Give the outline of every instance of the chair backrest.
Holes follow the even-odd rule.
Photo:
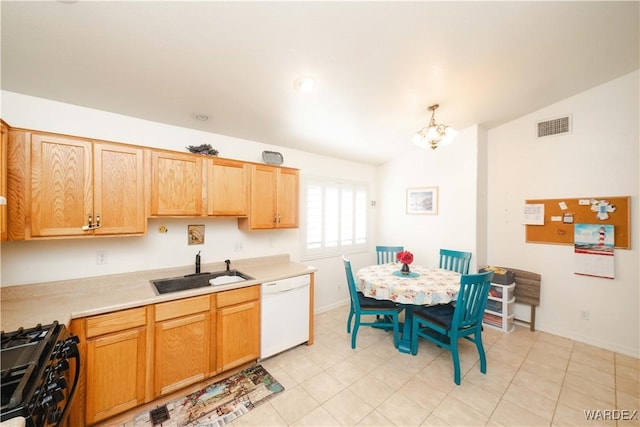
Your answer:
[[[482,322],[482,320],[493,276],[493,271],[487,271],[487,272],[475,274],[462,274],[460,282],[460,289],[457,298],[451,326],[452,329],[458,329],[471,328]]]
[[[383,264],[396,261],[396,257],[397,253],[404,250],[404,246],[376,246],[377,264]]]
[[[439,267],[445,269],[457,272],[461,274],[468,274],[469,270],[470,262],[472,256],[471,252],[467,252],[457,251],[445,249],[440,249]]]
[[[342,257],[344,265],[350,296],[352,303],[356,309],[359,307],[359,301],[357,295],[357,290],[354,279],[351,265],[350,260],[343,255]]]

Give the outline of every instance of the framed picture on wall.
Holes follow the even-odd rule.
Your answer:
[[[429,214],[436,215],[438,212],[438,187],[418,187],[416,188],[408,188],[406,198],[406,214]]]

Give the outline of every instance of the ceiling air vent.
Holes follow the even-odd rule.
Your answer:
[[[563,134],[567,134],[571,132],[570,116],[566,116],[539,122],[537,124],[537,136],[538,138],[555,135]]]

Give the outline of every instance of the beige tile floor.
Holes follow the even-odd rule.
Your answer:
[[[475,347],[466,341],[461,344],[461,386],[454,385],[451,354],[422,339],[417,356],[399,353],[393,346],[391,333],[363,326],[358,334],[357,349],[350,349],[350,336],[346,331],[347,306],[317,315],[315,319],[315,343],[311,346],[302,345],[262,361],[262,365],[285,387],[285,391],[234,421],[233,426],[548,426],[640,426],[640,399],[640,361],[634,358],[522,327],[509,334],[486,328],[483,334],[488,366],[486,376],[479,373],[479,363]],[[600,419],[587,421],[584,410],[599,411]]]

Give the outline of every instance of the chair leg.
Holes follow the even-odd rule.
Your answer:
[[[480,369],[481,373],[486,374],[486,357],[482,341],[481,336],[479,333],[475,333],[477,334],[474,334],[474,341],[476,345],[478,351],[480,362]]]
[[[351,341],[351,345],[352,349],[355,349],[356,347],[356,340],[357,334],[360,324],[360,319],[358,318],[356,318],[352,333]]]
[[[451,337],[451,341],[450,348],[451,353],[454,367],[454,380],[457,385],[460,385],[460,366],[458,350],[458,338]]]

